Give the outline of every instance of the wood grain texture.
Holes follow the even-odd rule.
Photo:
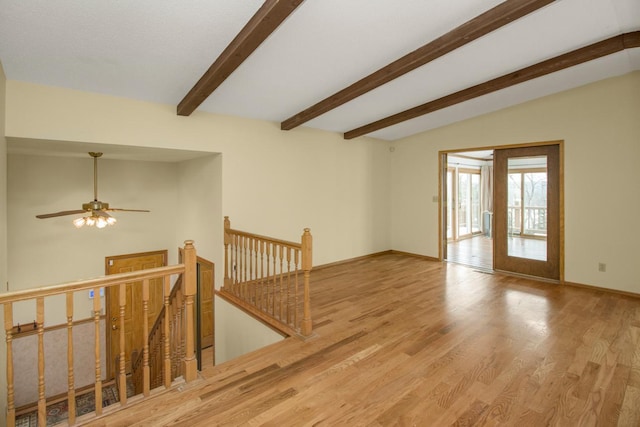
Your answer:
[[[285,120],[281,124],[281,130],[290,130],[306,122],[346,103],[417,68],[445,55],[505,25],[554,2],[556,0],[510,0],[502,3],[468,21],[434,40],[407,54],[323,100]]]
[[[344,133],[344,139],[352,139],[429,113],[521,83],[621,51],[625,49],[637,48],[640,44],[640,30],[612,37],[518,70],[513,72],[425,103],[398,113],[359,127]]]
[[[315,337],[304,342],[293,337],[201,372],[201,379],[90,422],[96,426],[188,425],[193,426],[229,425],[318,426],[353,425],[381,426],[394,425],[515,425],[530,426],[553,425],[638,425],[640,396],[640,299],[623,295],[538,282],[523,278],[482,273],[463,266],[433,262],[400,254],[389,253],[311,272],[311,292]]]
[[[301,4],[303,0],[266,0],[261,7],[238,34],[177,106],[177,115],[188,116],[221,84],[226,80],[281,23]]]

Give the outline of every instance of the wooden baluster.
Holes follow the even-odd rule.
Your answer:
[[[294,252],[294,261],[295,273],[294,278],[295,282],[294,287],[295,285],[294,292],[294,329],[299,327],[298,319],[299,319],[298,315],[299,307],[299,271],[300,273],[299,264],[300,250],[296,249]]]
[[[243,284],[242,275],[242,255],[243,241],[243,237],[238,235],[237,238],[238,247],[237,248],[238,257],[236,261],[236,267],[235,265],[237,277],[237,286],[236,295],[241,296],[242,294],[242,282]]]
[[[156,329],[152,334],[148,343],[149,349],[148,364],[149,366],[148,373],[144,373],[144,360],[143,361],[142,378],[143,388],[142,390],[143,396],[145,392],[150,393],[150,390],[156,388],[159,384],[157,376],[162,375],[163,367],[163,349],[159,342],[162,338],[161,331]],[[148,387],[143,385],[148,382]],[[148,379],[144,378],[148,375]],[[144,353],[142,358],[144,359]],[[162,382],[160,379],[160,385]]]
[[[176,299],[174,304],[170,304],[169,327],[170,335],[171,339],[170,343],[173,343],[170,347],[170,364],[171,374],[172,378],[175,378],[177,374],[176,363],[176,359],[177,349],[179,342],[176,336],[176,317],[178,301],[179,295],[176,294]],[[163,369],[166,369],[166,363],[163,357]],[[165,323],[166,321],[166,311],[165,313]],[[163,324],[163,331],[165,330]],[[164,349],[163,352],[164,355]]]
[[[279,319],[280,321],[284,322],[284,292],[283,287],[284,267],[283,269],[284,256],[283,251],[284,249],[282,245],[279,245],[279,293],[278,291],[279,299],[279,312],[280,310]]]
[[[150,388],[150,378],[149,355],[149,325],[148,321],[149,313],[149,301],[150,297],[149,286],[150,286],[149,279],[144,279],[142,285],[143,319],[143,335],[144,339],[143,344],[143,394],[145,397],[149,396]],[[126,395],[126,388],[125,393]]]
[[[241,281],[240,270],[240,260],[241,250],[240,252],[241,244],[241,236],[237,235],[234,235],[234,239],[235,243],[234,245],[235,251],[235,257],[233,266],[235,279],[234,282],[234,294],[238,296],[240,295],[240,285]]]
[[[164,344],[164,324],[163,322],[162,329],[155,334],[153,343],[154,347],[153,356],[153,361],[155,368],[150,376],[152,384],[151,389],[165,385],[165,374],[166,364]],[[173,374],[170,370],[169,375],[171,379]]]
[[[163,366],[164,384],[165,388],[170,388],[172,380],[171,357],[171,334],[170,323],[171,319],[170,306],[170,296],[171,292],[170,277],[165,276],[163,281],[164,291],[164,323],[162,328],[164,337],[162,342],[164,346],[164,350],[162,353],[164,356]],[[175,346],[177,343],[173,342]]]
[[[273,255],[272,259],[273,267],[272,277],[273,275],[272,284],[272,288],[271,297],[272,301],[270,314],[273,316],[276,316],[276,297],[277,275],[276,265],[277,251],[277,246],[274,244],[272,244],[273,248]]]
[[[68,409],[68,424],[71,425],[75,424],[76,414],[75,383],[74,378],[73,335],[73,292],[66,292],[66,306],[67,328],[67,353],[68,375],[68,391],[67,395]]]
[[[38,297],[36,300],[36,315],[38,344],[38,421],[38,425],[45,426],[46,424],[46,407],[45,384],[45,365],[44,342],[44,297]]]
[[[101,304],[99,294],[100,296],[100,290],[97,286],[94,290],[93,308],[94,314],[94,334],[95,340],[94,345],[95,353],[95,411],[96,415],[102,415],[102,387],[101,370],[100,337],[100,324]]]
[[[255,239],[250,238],[248,244],[249,258],[248,265],[249,263],[248,282],[249,282],[248,286],[252,286],[253,286],[255,290],[255,284],[253,284],[253,253],[254,249]],[[249,287],[248,291],[247,300],[252,303],[255,303],[255,298],[253,301],[254,296],[251,287]]]
[[[127,297],[127,293],[126,290],[127,284],[122,282],[119,286],[119,335],[119,346],[120,350],[119,359],[119,368],[118,381],[121,407],[122,406],[126,405],[127,398],[126,391],[126,363],[125,340],[125,317]],[[147,338],[147,335],[143,336]]]
[[[171,322],[170,331],[173,345],[171,347],[171,357],[172,377],[174,378],[178,376],[181,363],[180,349],[181,341],[179,334],[179,321],[178,323],[179,312],[182,306],[182,301],[181,290],[179,289],[176,294],[176,301],[171,307]]]
[[[246,300],[247,266],[246,266],[248,239],[243,236],[242,239],[242,258],[241,262],[242,264],[241,268],[242,274],[241,297]]]
[[[259,303],[258,299],[259,275],[258,265],[259,255],[259,251],[260,239],[254,239],[252,251],[253,257],[253,274],[252,278],[253,290],[253,304],[257,307]]]
[[[312,268],[312,236],[309,228],[305,228],[301,239],[302,249],[302,267],[304,274],[304,296],[303,301],[304,307],[303,312],[302,331],[302,335],[307,336],[311,335],[312,330],[312,326],[310,302],[310,272]]]
[[[290,301],[291,301],[290,297],[291,281],[291,248],[287,246],[286,250],[287,268],[287,273],[286,294],[287,292],[286,301],[286,314],[287,324],[291,325],[291,314]]]
[[[264,304],[264,249],[264,242],[262,239],[259,244],[260,256],[260,279],[259,283],[260,289],[260,303],[258,307],[263,310]]]
[[[7,402],[6,425],[9,427],[15,427],[15,412],[14,389],[14,380],[13,357],[12,347],[13,337],[13,307],[12,303],[4,303],[4,326],[6,337],[6,370],[7,392]]]
[[[186,383],[195,380],[197,375],[197,362],[195,354],[194,335],[194,297],[197,291],[197,269],[196,264],[197,260],[196,251],[193,245],[193,241],[189,240],[185,242],[184,254],[185,260],[185,269],[183,287],[185,300],[186,320],[186,327],[185,331],[186,339],[186,354],[184,360],[184,376]]]
[[[266,265],[267,269],[266,274],[265,289],[267,294],[266,299],[265,311],[269,312],[270,304],[270,269],[271,247],[271,242],[265,242],[266,248]]]
[[[184,319],[185,300],[184,297],[182,289],[178,291],[179,297],[179,302],[176,319],[177,352],[176,364],[178,365],[178,371],[180,375],[184,374],[182,361],[184,357],[185,353]]]
[[[231,284],[231,279],[229,275],[229,269],[231,261],[229,254],[229,246],[232,242],[231,236],[229,232],[230,226],[230,221],[228,216],[224,216],[224,278],[223,285],[226,289],[226,287]]]

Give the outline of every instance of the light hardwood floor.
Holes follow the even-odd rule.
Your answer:
[[[398,254],[386,254],[312,272],[312,305],[316,337],[304,343],[294,337],[201,372],[202,379],[93,422],[95,426],[168,425],[209,426],[265,425],[278,426],[406,425],[429,426],[463,425],[566,426],[639,426],[640,418],[640,299],[590,290],[536,282],[526,279],[481,273],[460,265],[436,263]]]

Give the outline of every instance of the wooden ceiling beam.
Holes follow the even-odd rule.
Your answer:
[[[281,130],[290,130],[302,124],[358,97],[446,54],[501,27],[549,4],[556,0],[508,0],[463,24],[451,31],[415,50],[325,99],[285,120],[281,124]]]
[[[615,36],[610,38],[547,60],[451,94],[379,120],[349,131],[344,134],[344,139],[352,139],[429,113],[521,83],[621,51],[627,49],[640,47],[640,31]]]
[[[301,4],[303,0],[266,0],[260,8],[210,67],[177,106],[177,115],[188,116],[203,102],[207,99],[216,88],[225,81],[283,21]]]

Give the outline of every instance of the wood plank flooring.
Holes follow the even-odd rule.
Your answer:
[[[472,426],[506,425],[523,426],[640,426],[640,299],[597,291],[536,282],[526,279],[481,273],[459,265],[437,263],[398,254],[385,254],[312,272],[312,308],[316,337],[305,342],[292,338],[201,372],[201,379],[92,422],[96,426],[142,426],[175,425],[201,426],[248,425],[292,426],[312,425],[325,426],[361,425]]]

